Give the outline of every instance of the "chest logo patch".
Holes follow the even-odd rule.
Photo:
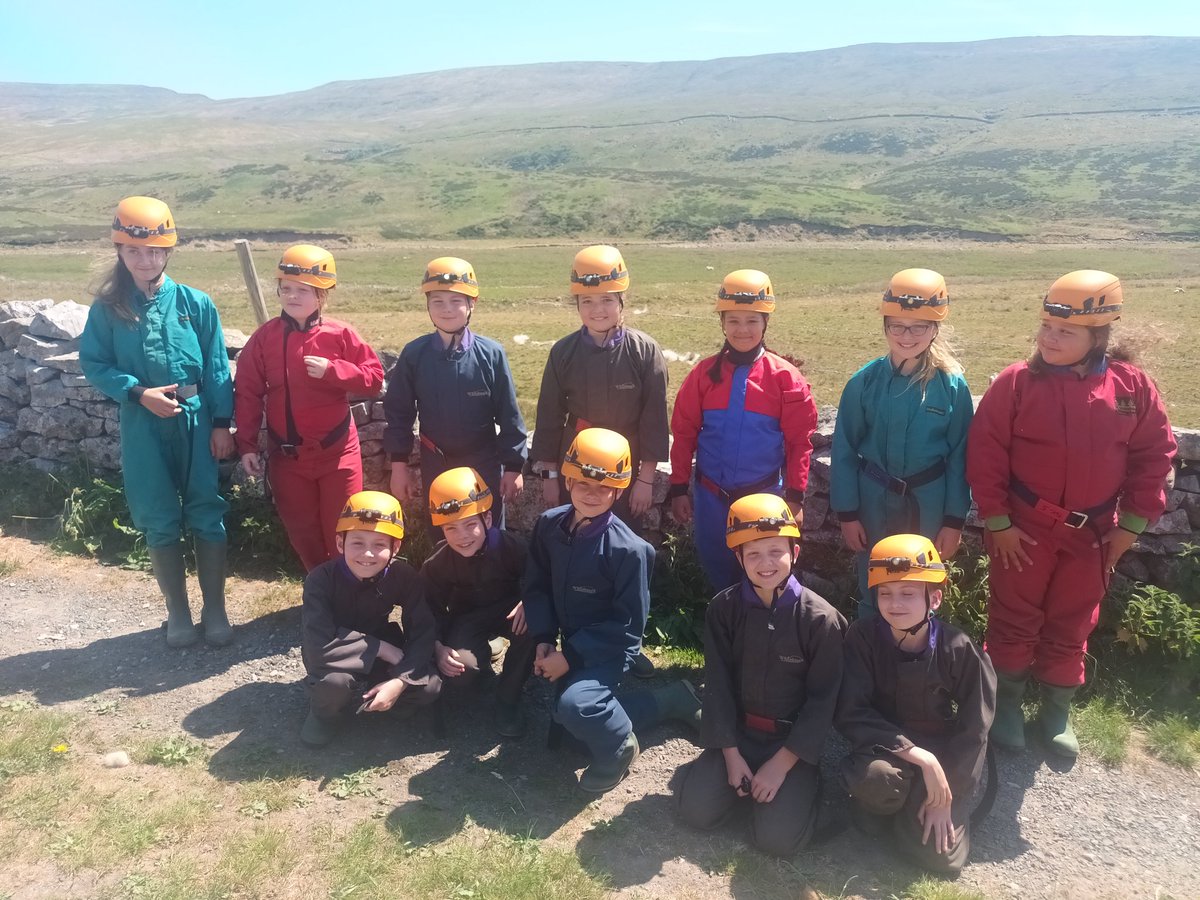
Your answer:
[[[613,385],[614,389],[619,390],[631,390],[635,389],[635,384],[631,382],[626,382],[624,383],[620,383]]]
[[[475,397],[485,397],[489,395],[489,392],[486,390],[476,390],[472,391],[468,391],[466,396]]]
[[[578,593],[593,594],[597,592],[595,587],[582,585],[573,585],[571,590]]]
[[[1134,396],[1117,396],[1115,399],[1115,409],[1118,414],[1133,416],[1137,414],[1137,405]]]
[[[925,405],[925,411],[931,414],[941,416],[945,416],[946,410],[940,407],[929,405]]]
[[[792,664],[799,664],[804,662],[803,658],[789,655],[780,655],[779,658],[780,662]]]

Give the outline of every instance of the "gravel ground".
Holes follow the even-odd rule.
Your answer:
[[[0,695],[27,692],[45,706],[94,713],[115,702],[119,716],[92,716],[97,731],[128,737],[132,723],[162,734],[185,731],[210,746],[210,772],[219,780],[238,781],[295,769],[297,760],[314,777],[328,778],[368,766],[387,766],[395,805],[388,816],[413,840],[436,840],[456,832],[468,816],[481,825],[574,848],[586,869],[607,874],[618,897],[797,897],[807,883],[826,896],[887,898],[921,875],[879,844],[847,828],[789,862],[771,861],[745,848],[737,825],[724,833],[696,834],[675,823],[670,792],[680,767],[698,754],[683,730],[668,727],[646,737],[643,756],[622,786],[596,801],[572,788],[572,774],[584,760],[544,749],[547,689],[531,683],[528,697],[535,726],[523,741],[498,744],[491,736],[487,695],[447,703],[447,737],[437,737],[428,712],[409,722],[354,721],[353,732],[322,752],[307,751],[297,739],[306,704],[300,680],[298,589],[289,594],[264,581],[230,579],[231,617],[240,624],[234,647],[168,652],[160,636],[161,604],[151,577],[52,553],[19,538],[0,537],[0,557],[20,565],[0,582]],[[1200,898],[1200,778],[1153,760],[1135,747],[1125,765],[1112,770],[1085,756],[1071,767],[1047,758],[1040,750],[998,756],[1000,788],[994,811],[974,837],[971,861],[958,884],[993,898]],[[846,799],[829,774],[843,745],[834,738],[827,747],[823,820],[834,830],[846,820]]]

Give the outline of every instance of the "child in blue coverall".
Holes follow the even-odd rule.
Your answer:
[[[616,697],[613,692],[640,649],[649,608],[649,584],[655,550],[612,512],[613,505],[632,480],[632,461],[628,441],[609,429],[589,428],[579,432],[567,452],[561,468],[572,503],[543,512],[534,526],[524,585],[524,611],[529,632],[536,640],[534,673],[554,682],[559,689],[552,707],[552,717],[588,749],[593,759],[578,781],[580,788],[600,794],[618,785],[640,752],[635,732],[671,717],[694,724],[700,706],[687,682]]]
[[[476,334],[468,327],[481,289],[474,270],[469,262],[455,257],[440,257],[427,264],[422,283],[428,312],[435,331],[407,343],[389,377],[384,406],[387,422],[383,445],[391,457],[390,493],[402,500],[417,500],[422,489],[408,463],[414,444],[413,427],[419,416],[420,474],[427,488],[445,470],[466,466],[481,474],[495,501],[492,511],[496,527],[504,527],[503,503],[515,500],[523,486],[522,470],[526,454],[526,432],[505,350],[498,342]]]
[[[831,456],[831,507],[838,516],[846,545],[856,553],[859,581],[858,618],[876,614],[867,579],[867,549],[890,533],[916,533],[931,539],[944,560],[955,554],[971,501],[965,473],[967,432],[973,415],[973,403],[963,372],[942,331],[951,302],[942,275],[927,269],[905,269],[893,276],[880,304],[888,353],[862,367],[847,383],[839,405]]]
[[[232,455],[233,388],[222,328],[215,305],[205,293],[173,281],[164,271],[177,238],[176,223],[166,203],[150,197],[127,197],[118,204],[111,230],[118,259],[98,292],[80,342],[80,363],[84,375],[96,389],[120,404],[120,432],[125,495],[135,526],[144,533],[153,569],[167,608],[166,640],[169,647],[187,647],[200,639],[188,603],[184,551],[181,539],[185,525],[193,537],[198,579],[203,597],[201,623],[205,642],[218,647],[230,643],[233,635],[225,610],[226,533],[222,518],[228,506],[218,489],[218,460]]]

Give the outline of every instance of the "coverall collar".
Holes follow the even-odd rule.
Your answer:
[[[575,511],[573,506],[568,505],[566,514],[560,522],[560,527],[569,537],[587,539],[595,536],[607,529],[613,518],[613,514],[610,510],[592,519],[585,524],[573,530],[571,524]]]
[[[1091,369],[1083,376],[1079,376],[1074,370],[1074,366],[1068,365],[1057,366],[1043,363],[1045,367],[1045,371],[1051,374],[1062,375],[1072,374],[1078,377],[1091,377],[1105,373],[1108,367],[1108,359],[1106,355],[1101,357]]]
[[[789,608],[798,602],[801,590],[800,583],[794,574],[788,577],[782,590],[772,604],[772,608]],[[748,606],[767,608],[758,595],[754,587],[744,573],[741,583],[741,595],[744,603]]]
[[[877,627],[884,638],[895,646],[898,653],[903,657],[914,659],[921,657],[935,648],[940,628],[940,622],[934,615],[930,614],[928,620],[927,644],[916,651],[912,651],[901,649],[892,634],[892,627],[881,614],[877,614]]]
[[[306,332],[322,322],[321,309],[317,308],[302,325],[285,312],[281,311],[280,316],[291,330]]]
[[[765,351],[765,344],[761,342],[749,351],[738,351],[726,342],[726,357],[731,364],[736,368],[742,366],[747,366],[751,365],[759,359]]]
[[[582,338],[588,345],[602,349],[609,349],[615,346],[621,342],[625,335],[625,330],[622,324],[613,329],[606,339],[603,344],[598,344],[591,335],[586,326],[581,326],[581,332]]]
[[[468,326],[464,326],[460,334],[458,334],[458,340],[450,347],[445,346],[443,332],[435,330],[434,337],[443,351],[450,355],[455,356],[459,355],[468,351],[474,343],[475,337]]]
[[[175,288],[175,282],[164,272],[162,276],[161,284],[153,296],[147,296],[139,289],[135,287],[133,290],[134,298],[138,305],[145,306],[149,305],[165,294],[168,290]]]

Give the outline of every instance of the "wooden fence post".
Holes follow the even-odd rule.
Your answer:
[[[236,239],[234,243],[237,251],[249,297],[250,305],[259,326],[265,324],[271,317],[266,307],[251,254],[248,239]]]

